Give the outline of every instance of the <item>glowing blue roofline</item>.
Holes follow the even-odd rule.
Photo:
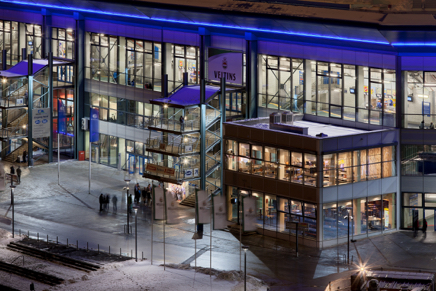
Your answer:
[[[189,25],[196,25],[208,27],[234,29],[255,32],[261,32],[308,37],[336,40],[357,42],[374,44],[389,45],[391,44],[387,41],[381,41],[362,39],[333,36],[326,35],[295,32],[275,30],[255,28],[227,25],[216,24],[201,22],[192,21],[192,22],[181,20],[157,18],[113,12],[109,12],[75,7],[68,7],[57,5],[19,1],[13,0],[0,0],[0,2],[11,3],[21,5],[25,5],[38,7],[51,8],[63,10],[68,10],[74,12],[82,12],[99,14],[104,15],[116,16],[163,22],[177,23]]]

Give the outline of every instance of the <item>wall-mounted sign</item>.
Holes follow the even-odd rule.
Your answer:
[[[192,152],[192,145],[185,145],[185,152]]]
[[[194,177],[198,177],[199,175],[199,168],[194,168]]]
[[[202,190],[198,191],[196,191],[196,202],[197,212],[196,210],[197,216],[197,223],[206,224],[210,223],[211,215],[211,207],[210,202],[208,199],[208,195],[206,191]]]
[[[214,216],[213,223],[213,229],[225,229],[228,225],[226,209],[226,203],[225,196],[219,194],[213,197],[213,218]]]
[[[165,206],[164,193],[163,189],[158,187],[154,187],[153,190],[153,202],[154,212],[153,210],[155,220],[161,220],[165,219]]]
[[[188,169],[186,170],[185,171],[185,178],[192,178],[194,176],[193,173],[193,169]]]
[[[175,174],[175,169],[157,165],[148,163],[145,170],[151,173],[152,174],[159,175],[165,175],[174,176]]]
[[[228,50],[212,48],[209,48],[208,53],[208,79],[215,81],[220,81],[221,78],[225,77],[227,82],[235,84],[242,84],[242,76],[243,62],[242,64],[243,57],[242,52],[239,52]]]

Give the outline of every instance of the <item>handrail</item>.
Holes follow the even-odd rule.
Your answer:
[[[21,257],[23,258],[23,267],[24,265],[24,255],[21,255],[17,257],[9,264],[12,264],[18,259]]]

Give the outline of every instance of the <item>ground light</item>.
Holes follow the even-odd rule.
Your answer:
[[[242,248],[244,251],[244,291],[246,291],[247,290],[246,285],[246,281],[247,275],[246,268],[247,264],[246,262],[247,250],[250,248],[247,246],[243,246]]]
[[[137,257],[138,259],[137,254],[137,212],[139,207],[138,206],[134,206],[136,207],[133,207],[135,215],[135,259],[137,263]]]
[[[129,194],[129,185],[131,180],[127,178],[125,178],[124,181],[126,182],[127,188],[126,187],[127,192],[126,192],[127,194],[127,198],[126,196],[127,200],[127,234],[129,234],[129,206],[128,202]]]

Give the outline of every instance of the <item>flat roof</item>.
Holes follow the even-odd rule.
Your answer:
[[[301,121],[294,121],[293,126],[297,127],[308,128],[308,135],[306,136],[317,138],[322,138],[337,137],[349,135],[355,135],[359,134],[370,133],[372,130],[367,130],[355,128],[344,127],[335,125],[319,123],[316,122],[300,120]],[[269,117],[260,118],[247,120],[228,122],[226,123],[230,124],[241,125],[248,126],[261,129],[282,132],[292,134],[297,134],[299,133],[289,132],[285,130],[270,129],[269,121]],[[322,133],[328,136],[322,137],[317,137],[320,133]]]

